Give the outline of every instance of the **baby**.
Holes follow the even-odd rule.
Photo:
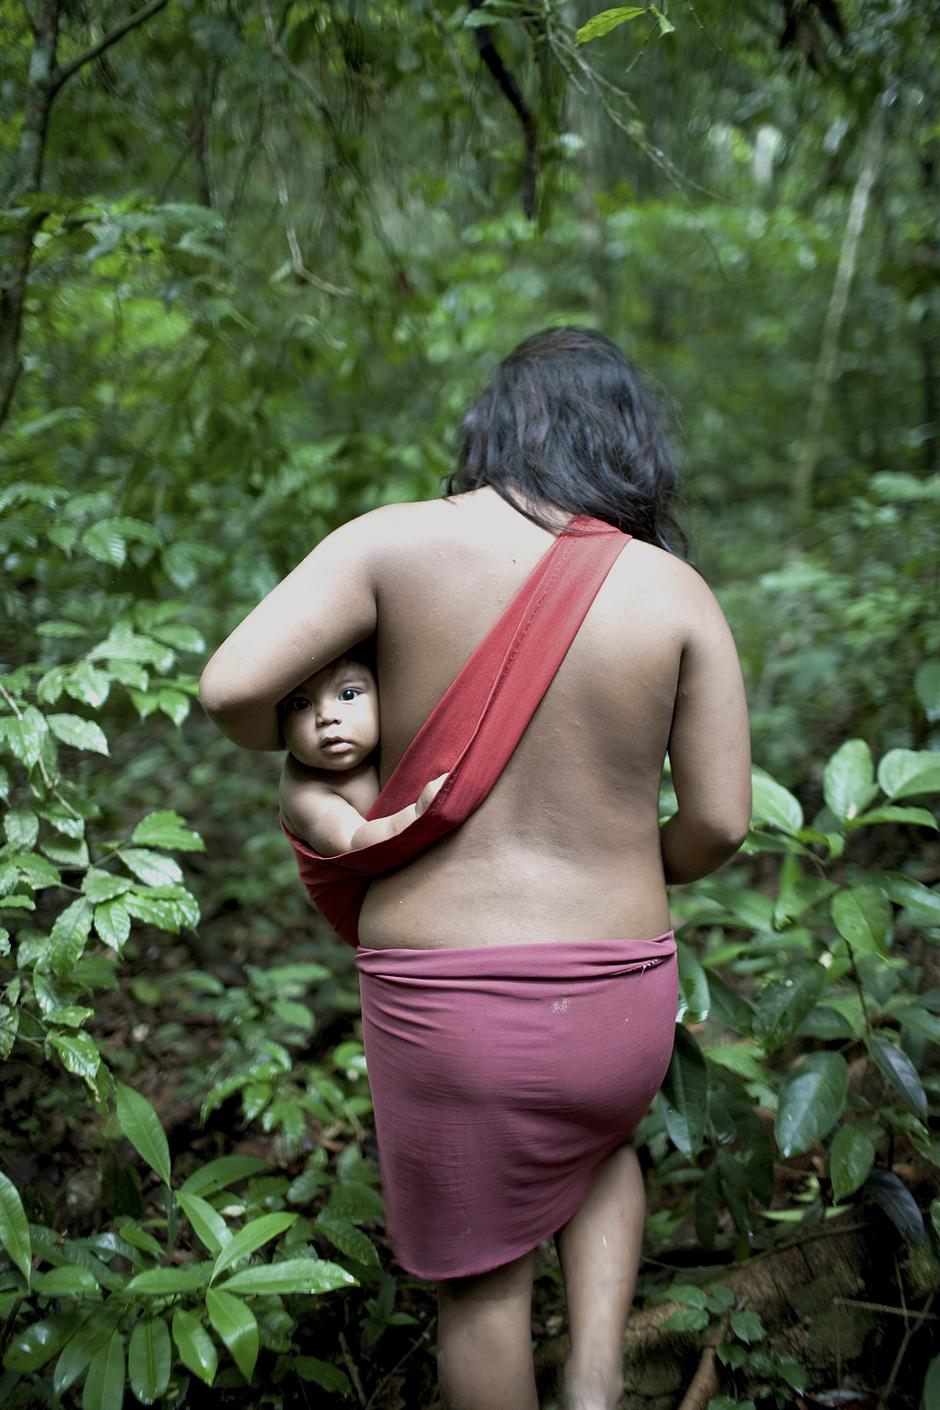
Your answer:
[[[287,754],[279,782],[279,807],[288,828],[324,857],[366,847],[401,832],[427,809],[447,775],[443,774],[426,785],[416,801],[388,817],[366,821],[364,815],[380,791],[374,756],[379,736],[379,713],[376,681],[363,649],[353,649],[310,676],[279,703],[278,711]]]

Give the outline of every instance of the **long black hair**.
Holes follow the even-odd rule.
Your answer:
[[[444,481],[444,494],[451,495],[488,485],[533,522],[557,531],[560,521],[542,506],[597,518],[670,552],[688,553],[688,537],[672,503],[678,488],[678,475],[668,435],[664,395],[656,390],[608,336],[587,327],[569,325],[546,328],[526,338],[509,353],[459,422],[457,467]]]

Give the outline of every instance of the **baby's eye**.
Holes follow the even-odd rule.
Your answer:
[[[309,701],[306,697],[299,695],[291,697],[288,703],[288,710],[292,712],[300,711],[309,707]]]
[[[361,693],[358,688],[352,687],[346,687],[341,690],[339,698],[344,702],[348,702],[356,698]]]

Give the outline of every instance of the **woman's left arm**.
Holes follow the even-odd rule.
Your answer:
[[[242,747],[253,750],[272,750],[284,747],[279,735],[276,705],[291,690],[317,670],[375,631],[376,603],[372,569],[372,548],[376,545],[383,509],[363,515],[331,533],[251,611],[214,653],[201,674],[199,696],[204,709],[222,733]]]

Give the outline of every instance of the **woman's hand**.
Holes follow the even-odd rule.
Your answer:
[[[420,817],[430,805],[448,776],[448,773],[444,773],[425,785],[415,805],[415,817]]]

